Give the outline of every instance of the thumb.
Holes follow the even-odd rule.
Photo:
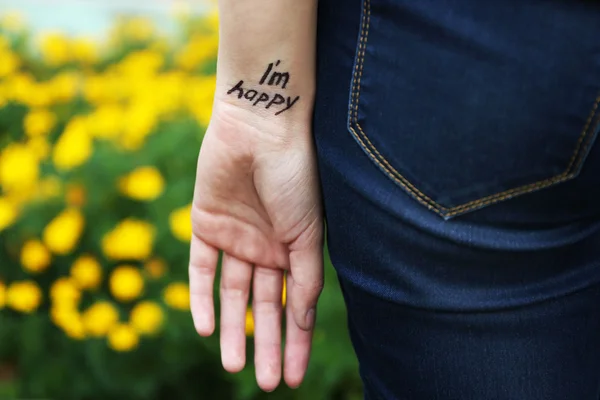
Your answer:
[[[305,249],[294,250],[290,251],[290,270],[288,278],[288,306],[292,308],[292,312],[296,325],[304,330],[311,330],[315,324],[316,308],[317,302],[323,287],[323,249],[321,243],[316,243]]]

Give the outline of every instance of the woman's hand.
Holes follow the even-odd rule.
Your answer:
[[[323,229],[322,210],[314,148],[310,131],[310,119],[268,118],[223,101],[216,101],[214,112],[200,151],[192,212],[193,232],[189,270],[192,313],[196,330],[204,337],[214,332],[213,286],[219,251],[223,251],[220,292],[221,306],[220,326],[222,362],[225,369],[231,372],[241,371],[245,364],[245,317],[252,281],[252,306],[255,323],[255,362],[257,382],[262,389],[269,391],[276,388],[281,378],[281,355],[282,285],[285,273],[287,277],[286,333],[284,363],[284,379],[291,388],[299,386],[306,371],[310,350],[316,303],[323,285]]]

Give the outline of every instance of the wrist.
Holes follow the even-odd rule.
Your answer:
[[[249,107],[227,100],[223,100],[216,98],[213,107],[210,124],[220,128],[216,130],[222,134],[229,132],[234,135],[225,134],[227,141],[243,141],[247,143],[285,145],[299,141],[312,140],[312,114],[299,109],[289,113],[285,112],[276,116],[272,113],[268,113],[263,110],[258,110],[254,107]]]
[[[273,119],[294,120],[310,118],[312,114],[315,91],[315,82],[313,68],[302,68],[298,71],[293,71],[283,60],[274,60],[251,66],[247,65],[242,69],[233,70],[222,66],[218,67],[215,101],[221,104],[228,104],[247,111],[261,118],[269,120]]]

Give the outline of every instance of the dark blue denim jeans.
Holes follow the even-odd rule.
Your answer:
[[[324,196],[330,255],[341,281],[348,309],[350,331],[359,361],[367,398],[421,400],[596,400],[600,398],[600,145],[596,139],[600,123],[600,2],[567,0],[320,0],[318,35],[318,83],[314,129]]]

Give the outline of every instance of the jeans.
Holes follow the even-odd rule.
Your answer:
[[[478,312],[454,312],[420,309],[391,303],[342,282],[348,307],[350,332],[361,366],[361,375],[364,381],[366,399],[515,400],[596,400],[600,398],[600,316],[598,310],[600,298],[600,284],[556,299],[520,307]]]
[[[600,147],[596,140],[600,123],[600,3],[592,1],[552,0],[319,0],[317,91],[314,119],[314,132],[323,192],[330,255],[340,279],[347,304],[350,332],[359,361],[367,399],[596,400],[600,398]]]

